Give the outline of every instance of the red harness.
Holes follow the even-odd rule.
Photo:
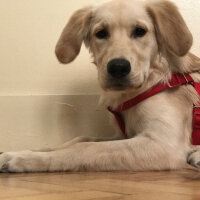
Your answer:
[[[171,80],[166,84],[158,84],[151,89],[146,92],[145,92],[134,98],[127,101],[120,105],[117,109],[113,110],[112,107],[108,107],[108,109],[115,117],[120,129],[125,137],[125,138],[129,138],[126,132],[125,123],[120,113],[131,108],[132,107],[138,104],[144,100],[164,90],[181,86],[181,85],[190,84],[193,86],[199,95],[200,97],[200,83],[196,83],[190,75],[191,74],[172,74]],[[200,145],[200,102],[199,105],[193,107],[193,124],[192,143],[194,145]]]

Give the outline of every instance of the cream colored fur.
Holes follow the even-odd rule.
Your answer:
[[[84,8],[75,12],[64,29],[56,47],[56,54],[60,62],[64,63],[68,63],[74,60],[79,53],[83,40],[89,49],[97,67],[99,80],[102,90],[100,101],[105,107],[110,106],[114,108],[125,101],[138,95],[160,82],[166,83],[169,80],[171,73],[190,73],[196,81],[200,81],[200,59],[189,52],[192,44],[192,36],[183,19],[175,5],[168,1],[163,0],[157,1],[121,0],[112,0],[98,7],[90,7]],[[124,140],[115,121],[112,121],[116,129],[116,137],[112,138],[94,138],[80,137],[68,142],[61,146],[53,149],[36,151],[10,152],[0,155],[0,171],[5,172],[70,171],[110,171],[129,170],[133,171],[156,170],[170,170],[186,168],[188,162],[196,167],[200,167],[200,152],[197,147],[191,145],[192,121],[192,116],[193,104],[197,104],[199,99],[194,89],[191,85],[186,85],[178,88],[165,91],[158,94],[146,100],[134,107],[122,113],[124,119],[126,123],[126,129],[130,139]],[[109,81],[107,73],[107,63],[114,58],[123,58],[129,60],[131,64],[131,72],[129,76],[129,84],[122,90],[117,90],[113,88]],[[147,34],[141,38],[131,38],[132,29],[138,26],[147,29]],[[99,40],[95,37],[95,33],[104,28],[109,29],[109,39],[105,40]]]

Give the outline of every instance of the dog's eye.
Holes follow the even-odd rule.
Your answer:
[[[138,37],[142,37],[146,35],[147,31],[148,30],[143,29],[145,28],[138,27],[136,28],[135,28],[132,34],[132,37],[136,37],[134,38]]]
[[[109,34],[107,30],[105,29],[103,29],[101,30],[96,33],[96,37],[99,39],[104,39],[108,38]]]

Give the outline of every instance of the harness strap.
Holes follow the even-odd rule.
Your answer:
[[[172,88],[178,87],[185,84],[193,84],[194,80],[192,78],[189,74],[172,74],[171,79],[172,80],[169,80],[167,84],[162,84],[160,83],[155,86],[149,90],[137,96],[136,97],[125,102],[119,106],[118,107],[115,111],[116,112],[121,112],[127,110],[136,105],[142,101],[164,90]],[[112,110],[112,108],[110,107],[108,108]]]
[[[191,74],[172,74],[171,79],[169,80],[167,84],[158,84],[151,89],[139,95],[134,98],[127,101],[122,104],[116,109],[112,109],[112,107],[108,107],[108,109],[114,116],[119,126],[119,127],[123,134],[125,138],[129,138],[126,132],[125,123],[121,114],[121,112],[125,111],[138,104],[144,100],[150,97],[155,95],[160,92],[167,89],[174,88],[178,87],[185,84],[192,84],[198,93],[200,97],[200,83],[195,83],[193,79],[190,75]],[[200,145],[200,103],[199,106],[194,106],[193,115],[193,127],[192,140],[192,144],[196,145]]]
[[[110,107],[108,107],[108,110],[113,114],[120,129],[125,138],[128,139],[128,136],[126,132],[124,119],[123,118],[119,112],[112,110],[112,108]]]
[[[194,106],[193,111],[193,127],[192,140],[192,144],[195,145],[200,145],[200,103],[196,106]],[[194,87],[200,97],[200,83],[196,83],[195,81],[194,86]]]

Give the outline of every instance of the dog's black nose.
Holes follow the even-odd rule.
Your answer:
[[[131,66],[130,62],[124,59],[114,59],[110,61],[107,66],[107,70],[108,74],[109,74],[114,78],[122,78],[126,76],[130,73],[131,70]]]

